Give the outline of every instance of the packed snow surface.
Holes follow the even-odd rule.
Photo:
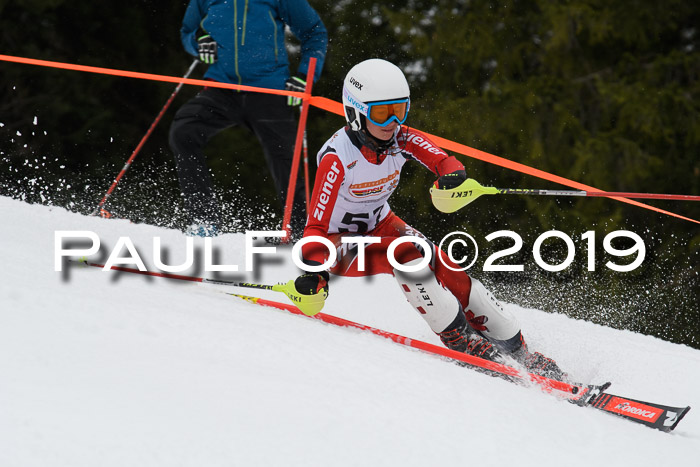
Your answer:
[[[163,263],[181,265],[186,259],[186,237],[178,231],[78,215],[64,210],[0,198],[0,465],[4,467],[47,466],[449,466],[700,466],[700,351],[644,335],[609,328],[539,310],[507,305],[518,317],[531,346],[551,356],[577,380],[594,383],[613,381],[610,393],[670,405],[695,407],[670,435],[596,410],[579,408],[532,388],[521,387],[478,373],[367,332],[335,326],[250,303],[226,294],[230,291],[286,301],[277,293],[171,280],[63,264],[63,272],[55,272],[56,231],[93,231],[100,240],[100,252],[89,259],[104,262],[121,237],[128,237],[149,269],[154,270],[154,238],[159,237]],[[324,312],[405,336],[438,344],[438,339],[405,300],[392,277],[380,276],[369,279],[334,278]],[[284,282],[297,276],[288,246],[261,256],[253,272],[245,272],[244,234],[226,234],[213,240],[214,265],[238,265],[241,272],[224,274],[225,278],[262,283]],[[205,275],[201,262],[204,239],[195,239],[195,266],[184,274]],[[86,248],[88,243],[64,242],[63,248]],[[119,256],[130,257],[125,247]]]

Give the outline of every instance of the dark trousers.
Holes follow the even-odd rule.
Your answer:
[[[208,170],[203,152],[205,146],[214,135],[227,128],[242,126],[250,130],[260,142],[267,165],[273,179],[281,204],[285,205],[292,163],[297,127],[293,108],[288,106],[286,96],[240,92],[216,88],[205,88],[177,111],[170,129],[169,140],[175,159],[180,185],[189,222],[198,224],[205,223],[221,224],[219,208],[215,198],[212,178]],[[303,184],[297,181],[291,222],[293,233],[300,235],[305,223],[305,198]]]

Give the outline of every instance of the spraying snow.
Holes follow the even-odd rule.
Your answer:
[[[338,327],[245,302],[224,292],[254,294],[247,290],[169,280],[67,265],[65,272],[54,272],[55,231],[93,231],[101,241],[102,261],[122,236],[128,236],[151,271],[154,237],[160,237],[164,262],[173,266],[185,262],[185,237],[178,231],[78,215],[63,210],[0,198],[0,261],[0,466],[92,466],[371,465],[585,466],[592,465],[638,466],[693,465],[700,450],[700,418],[692,410],[673,433],[662,433],[592,409],[582,409],[532,389],[512,385],[365,332]],[[685,346],[511,304],[532,347],[551,356],[575,379],[593,383],[613,381],[611,392],[672,405],[700,406],[700,352]],[[380,276],[369,279],[333,278],[323,312],[439,345],[439,340],[405,300],[392,277]],[[253,273],[245,273],[244,235],[229,234],[214,238],[216,264],[239,265],[238,279],[261,283],[285,282],[298,274],[287,247],[278,247],[278,254],[263,257]],[[267,291],[263,297],[283,301],[285,296]],[[200,264],[187,273],[202,274]],[[201,252],[204,239],[194,240]]]

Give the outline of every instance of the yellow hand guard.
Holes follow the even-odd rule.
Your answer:
[[[475,200],[480,196],[486,194],[498,194],[499,190],[494,187],[485,187],[481,185],[474,179],[468,179],[459,186],[453,189],[439,189],[434,186],[430,188],[430,193],[433,204],[439,211],[446,213],[452,213],[462,208]]]
[[[313,316],[320,312],[325,303],[328,293],[324,290],[317,294],[311,295],[304,295],[297,292],[294,284],[294,280],[291,280],[285,284],[278,284],[271,287],[273,291],[283,292],[292,302],[296,306],[307,316]]]

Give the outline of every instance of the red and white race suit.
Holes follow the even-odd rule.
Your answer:
[[[389,244],[398,237],[410,235],[425,238],[422,234],[408,225],[391,211],[388,200],[398,185],[402,167],[408,161],[418,161],[438,176],[464,169],[463,165],[454,157],[448,155],[419,131],[400,126],[396,134],[396,146],[389,151],[379,154],[358,142],[347,127],[337,131],[324,145],[317,155],[318,167],[304,237],[317,236],[328,238],[337,246],[338,260],[329,270],[334,274],[350,276],[361,276],[382,273],[393,274],[393,268],[387,260],[386,251]],[[469,297],[470,282],[466,273],[452,274],[437,261],[432,260],[432,267],[441,283],[453,292],[456,297]],[[382,243],[366,245],[364,271],[360,270],[357,259],[357,247],[341,243],[341,238],[348,235],[360,235],[380,237]],[[302,251],[303,259],[325,264],[329,254],[327,248],[316,243],[304,245]],[[409,243],[403,243],[396,251],[395,255],[400,264],[422,256],[421,248]],[[433,248],[433,260],[438,248]]]
[[[318,236],[327,238],[336,246],[337,260],[329,267],[330,273],[347,276],[364,276],[382,273],[395,274],[394,268],[386,257],[389,245],[399,237],[411,236],[423,238],[432,249],[430,267],[439,285],[454,296],[474,328],[498,340],[509,340],[519,332],[517,321],[502,309],[478,281],[474,281],[440,250],[419,232],[408,225],[391,211],[388,200],[398,185],[402,167],[408,161],[417,161],[438,176],[464,169],[463,165],[454,157],[448,155],[419,131],[404,127],[398,127],[395,136],[395,146],[382,153],[377,153],[361,143],[356,135],[347,128],[340,129],[324,145],[317,155],[318,168],[303,238]],[[439,332],[454,319],[458,309],[442,310],[428,313],[419,306],[418,310],[431,325],[435,332]],[[418,242],[405,242],[395,249],[394,256],[398,263],[406,264],[426,255]],[[327,246],[312,241],[302,246],[302,255],[305,262],[325,264],[329,256]],[[379,237],[381,241],[364,246],[364,265],[360,258],[358,246],[353,243],[341,243],[342,237],[363,236]],[[438,254],[442,260],[435,260]]]
[[[426,136],[415,130],[410,129],[397,132],[397,143],[400,151],[395,148],[390,155],[377,153],[352,141],[348,130],[344,128],[335,133],[325,144],[317,156],[318,167],[313,198],[307,223],[307,229],[321,235],[350,232],[364,234],[372,231],[390,212],[388,200],[398,185],[402,168],[407,160],[416,160],[439,176],[463,168],[461,163],[428,140]]]

